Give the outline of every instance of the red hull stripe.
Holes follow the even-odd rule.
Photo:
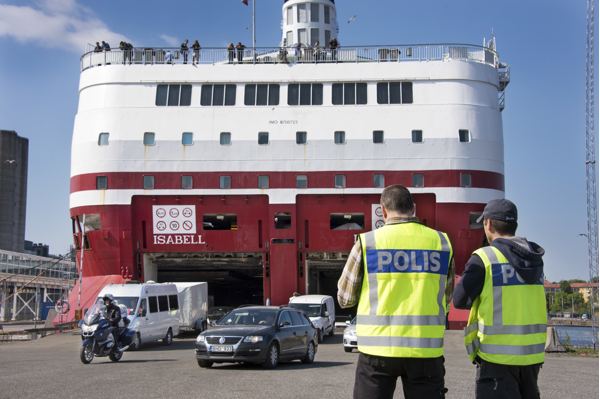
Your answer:
[[[385,185],[401,184],[412,188],[412,175],[417,174],[423,174],[424,187],[461,187],[461,174],[471,174],[471,187],[504,191],[504,175],[494,172],[467,170],[429,170],[427,171],[365,171],[313,172],[168,172],[117,172],[84,174],[71,177],[70,193],[96,189],[96,180],[98,176],[107,176],[109,190],[143,189],[143,176],[148,175],[154,176],[154,189],[166,189],[181,190],[181,176],[187,175],[193,177],[193,189],[219,189],[219,176],[226,175],[231,176],[231,189],[256,189],[258,184],[258,175],[269,175],[269,189],[296,189],[296,175],[308,175],[308,188],[334,188],[334,175],[345,174],[347,188],[368,188],[373,187],[373,174],[381,174],[385,175]]]

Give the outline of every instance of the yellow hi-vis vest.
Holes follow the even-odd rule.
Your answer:
[[[473,253],[481,258],[485,266],[485,281],[481,294],[473,303],[465,333],[465,344],[470,358],[474,363],[476,355],[489,362],[506,365],[522,366],[543,363],[545,356],[544,350],[547,336],[546,329],[547,316],[546,311],[546,302],[543,284],[543,276],[534,284],[526,284],[501,252],[496,248],[489,246],[477,250]]]
[[[377,230],[360,235],[364,267],[364,275],[357,313],[357,342],[359,351],[370,355],[390,357],[432,358],[443,356],[443,340],[446,318],[445,290],[448,270],[452,256],[452,249],[447,235],[416,223],[403,223],[384,226]]]

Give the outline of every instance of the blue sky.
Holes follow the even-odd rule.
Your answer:
[[[383,1],[337,0],[341,45],[453,43],[483,44],[483,38],[490,39],[493,28],[501,61],[511,65],[512,80],[506,92],[506,108],[502,114],[504,124],[506,196],[519,207],[519,234],[546,248],[546,277],[552,281],[574,278],[588,279],[587,239],[577,235],[587,232],[585,157],[585,79],[586,1],[538,0],[497,2],[476,0]],[[79,59],[88,43],[105,40],[117,48],[120,40],[127,40],[135,46],[154,46],[178,45],[185,39],[198,40],[203,47],[219,47],[239,41],[251,46],[252,7],[246,7],[238,0],[199,1],[111,0],[96,2],[81,0],[0,0],[0,129],[14,130],[30,140],[26,239],[49,244],[52,253],[65,253],[71,241],[69,210],[69,188],[71,136],[78,103]],[[280,24],[282,0],[257,0],[257,46],[277,46],[281,38]],[[598,90],[598,42],[596,38],[596,94]],[[345,22],[354,15],[356,19],[350,23]],[[598,142],[596,121],[596,147]]]

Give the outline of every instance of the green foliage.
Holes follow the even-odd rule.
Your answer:
[[[559,284],[562,292],[563,292],[567,294],[572,294],[573,292],[573,291],[570,285],[570,282],[566,280],[561,280]]]
[[[568,281],[571,283],[587,283],[587,281],[579,279],[572,279]]]
[[[561,291],[553,295],[551,294],[549,295],[550,313],[562,313],[564,308],[564,312],[573,312],[573,307],[575,311],[580,314],[580,315],[584,313],[590,313],[590,309],[589,304],[585,302],[582,294],[577,292],[571,294],[567,294]]]

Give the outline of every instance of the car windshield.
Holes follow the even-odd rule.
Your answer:
[[[277,311],[274,309],[238,309],[231,312],[220,320],[217,324],[221,325],[274,325]]]
[[[126,306],[128,310],[128,314],[134,314],[137,307],[138,307],[139,297],[114,297],[113,304],[117,306],[122,304]],[[105,308],[102,297],[98,297],[92,309],[93,312],[99,313],[98,310],[102,309],[103,312]]]
[[[353,317],[355,318],[351,321],[351,324],[355,325],[357,322],[357,317]]]
[[[309,317],[320,317],[321,313],[321,305],[319,304],[315,304],[295,303],[291,303],[290,306],[291,307],[303,310]]]

